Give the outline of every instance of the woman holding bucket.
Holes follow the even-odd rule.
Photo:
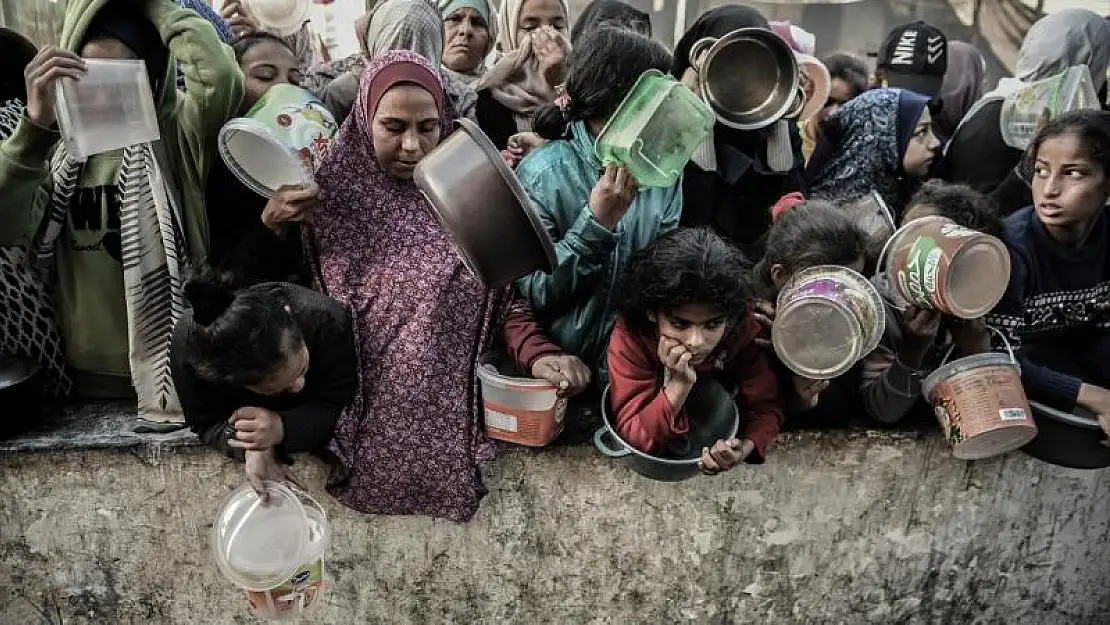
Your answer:
[[[812,197],[842,202],[855,200],[876,189],[896,218],[900,218],[909,199],[929,172],[939,144],[932,130],[927,97],[909,91],[894,89],[878,89],[864,93],[841,106],[823,125],[823,135],[805,170]]]
[[[1000,329],[1016,349],[1022,366],[1022,381],[1030,398],[1066,412],[1081,407],[1097,415],[1104,430],[1110,432],[1110,335],[1107,331],[1110,288],[1110,226],[1105,207],[1110,198],[1110,113],[1095,111],[1071,112],[1049,122],[1038,134],[1029,149],[1034,171],[1032,186],[1035,205],[1016,212],[1005,221],[1005,232],[1012,259],[1010,283],[1005,295],[988,319],[991,325]]]
[[[635,256],[620,286],[620,316],[613,331],[608,352],[611,406],[617,434],[628,444],[651,455],[663,455],[670,444],[688,434],[694,415],[687,415],[684,406],[696,382],[703,377],[718,377],[727,388],[738,391],[737,402],[743,415],[737,438],[717,441],[703,451],[699,468],[710,475],[733,468],[743,462],[762,463],[783,421],[777,378],[762,346],[755,341],[762,328],[752,314],[746,262],[739,250],[707,229],[679,229],[662,236]]]
[[[945,315],[939,311],[911,304],[905,305],[887,276],[881,275],[873,279],[886,304],[887,321],[882,343],[863,359],[861,391],[868,416],[878,422],[890,424],[902,421],[917,408],[924,408],[919,414],[926,421],[932,421],[931,409],[922,400],[922,383],[926,376],[936,370],[950,353],[969,356],[989,351],[991,340],[984,318],[967,320]],[[964,186],[932,181],[925,184],[909,203],[902,224],[930,216],[946,217],[964,228],[996,237],[1002,237],[1002,223],[995,209],[986,197]]]

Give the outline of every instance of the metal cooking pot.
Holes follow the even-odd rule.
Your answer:
[[[0,438],[6,438],[18,435],[38,425],[43,404],[44,372],[36,362],[25,357],[5,354],[0,354],[0,429]]]
[[[498,151],[476,124],[463,118],[458,130],[444,140],[417,165],[414,174],[415,183],[429,200],[433,211],[466,267],[486,286],[504,285],[538,270],[550,274],[556,263],[554,244],[535,212],[531,202],[512,170],[506,165]]]
[[[764,128],[785,117],[799,117],[806,102],[805,92],[800,82],[801,75],[794,51],[774,32],[760,28],[741,28],[718,39],[704,38],[694,43],[689,54],[690,63],[698,73],[701,95],[714,111],[719,122],[727,126],[741,130],[756,130]]]
[[[1038,432],[1037,437],[1021,449],[1028,454],[1043,461],[1060,466],[1078,469],[1097,469],[1110,467],[1110,447],[1101,444],[1107,439],[1096,418],[1085,411],[1080,414],[1074,414],[1058,410],[1037,402],[1030,402]]]
[[[712,380],[699,380],[683,405],[689,420],[689,432],[685,439],[669,445],[667,456],[653,456],[640,451],[627,444],[616,432],[611,418],[610,391],[608,387],[604,390],[601,405],[603,424],[595,433],[594,444],[601,453],[611,458],[618,459],[634,471],[650,479],[667,482],[675,482],[688,479],[699,473],[698,464],[703,449],[722,439],[727,440],[735,437],[739,427],[739,413],[734,398],[719,382]]]

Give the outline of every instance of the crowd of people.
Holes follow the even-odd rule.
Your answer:
[[[697,41],[750,27],[776,32],[801,53],[816,45],[804,26],[770,22],[754,8],[729,4],[703,13],[670,51],[652,38],[651,17],[617,0],[596,0],[574,21],[565,0],[381,0],[355,25],[361,50],[348,58],[322,61],[307,30],[290,38],[266,33],[235,0],[213,12],[204,2],[69,0],[60,45],[33,49],[12,31],[0,31],[5,62],[0,107],[0,299],[12,314],[0,314],[1,349],[37,358],[52,378],[52,392],[80,400],[133,399],[146,428],[191,427],[204,442],[244,463],[250,480],[287,479],[293,453],[314,452],[332,464],[329,492],[360,512],[470,519],[485,492],[478,467],[497,451],[485,434],[476,368],[482,355],[497,351],[522,375],[548,380],[570,401],[596,405],[608,387],[615,430],[645,454],[659,451],[690,428],[683,407],[699,379],[717,379],[734,392],[742,417],[737,435],[704,448],[699,465],[707,475],[766,460],[781,429],[792,423],[828,424],[858,414],[881,424],[934,418],[921,396],[921,380],[950,356],[990,352],[992,327],[1016,347],[1027,395],[1061,410],[1086,409],[1110,432],[1110,227],[1103,213],[1110,194],[1110,113],[1091,109],[1043,119],[1028,150],[1009,148],[998,129],[1002,101],[1024,84],[1086,65],[1102,102],[1107,102],[1110,22],[1087,9],[1063,9],[1036,22],[1021,47],[1016,76],[987,91],[983,55],[922,21],[895,28],[877,52],[877,67],[844,52],[828,56],[830,94],[816,115],[746,132],[718,122],[672,187],[642,189],[623,166],[600,162],[593,143],[643,72],[658,69],[700,94],[691,50]],[[778,294],[799,271],[826,264],[874,275],[877,250],[845,206],[874,193],[885,202],[898,225],[935,214],[1005,241],[1011,256],[1010,284],[995,311],[973,321],[899,303],[890,283],[874,279],[887,305],[886,330],[878,347],[848,373],[833,380],[808,380],[783,365],[768,342]],[[467,270],[412,179],[417,164],[456,128],[460,119],[471,119],[503,150],[555,246],[555,267],[489,288]],[[226,122],[249,111],[272,86],[303,86],[325,104],[341,127],[309,184],[282,188],[269,199],[256,195],[233,175],[217,153],[216,136]],[[82,78],[88,59],[142,59],[154,94],[161,140],[77,161],[60,141],[54,93],[59,80]],[[29,294],[36,286],[51,297],[48,308]],[[20,258],[39,269],[28,282]]]

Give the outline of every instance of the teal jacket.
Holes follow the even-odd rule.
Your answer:
[[[538,272],[517,280],[518,289],[531,304],[543,326],[564,350],[581,358],[604,382],[606,353],[609,335],[615,322],[614,290],[632,256],[659,236],[677,227],[682,207],[681,180],[672,187],[647,189],[640,192],[613,232],[594,220],[588,201],[603,168],[594,150],[594,140],[583,122],[574,122],[569,139],[554,141],[528,155],[519,165],[516,172],[547,231],[555,242],[557,263],[551,275]]]

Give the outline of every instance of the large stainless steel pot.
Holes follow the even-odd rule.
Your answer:
[[[764,128],[785,117],[798,117],[806,102],[805,92],[800,83],[800,72],[794,51],[774,32],[760,28],[741,28],[718,39],[706,38],[697,41],[691,48],[689,56],[690,63],[698,73],[702,98],[711,106],[721,124],[741,130],[756,130]]]
[[[7,438],[21,434],[39,424],[43,405],[43,387],[45,380],[43,371],[40,366],[31,359],[7,354],[0,354],[0,438]]]
[[[414,181],[430,202],[433,212],[452,241],[462,261],[477,278],[489,286],[503,285],[536,271],[551,272],[556,264],[554,244],[537,215],[528,196],[495,147],[477,125],[465,119],[459,121],[461,128],[445,139],[416,166]]]
[[[689,422],[689,432],[685,439],[669,446],[667,456],[655,456],[639,451],[630,445],[617,434],[611,413],[610,392],[608,387],[604,390],[601,405],[603,424],[595,433],[594,444],[601,453],[624,463],[636,473],[657,481],[676,482],[691,478],[699,472],[698,464],[702,449],[722,439],[727,440],[735,437],[739,427],[739,413],[733,396],[719,383],[713,380],[699,380],[690,394],[684,406]]]

